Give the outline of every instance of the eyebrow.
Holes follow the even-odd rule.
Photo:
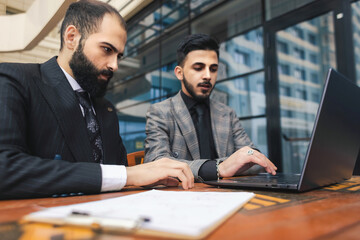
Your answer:
[[[204,66],[205,64],[201,62],[196,62],[192,64],[192,66],[199,65]],[[210,65],[210,67],[212,67],[216,66],[217,68],[218,64],[214,64],[216,63]]]

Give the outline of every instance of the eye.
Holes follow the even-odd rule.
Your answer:
[[[117,55],[117,59],[118,65],[120,63],[123,58],[123,56],[124,55],[121,54]]]
[[[112,51],[112,49],[108,47],[103,47],[104,51],[107,53],[111,53]]]
[[[212,72],[217,72],[218,68],[219,67],[211,67],[210,70]]]
[[[203,68],[203,66],[199,65],[194,65],[194,67],[193,67],[195,71],[201,71]]]

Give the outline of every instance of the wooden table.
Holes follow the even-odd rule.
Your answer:
[[[291,193],[268,191],[253,191],[257,196],[231,217],[222,225],[211,233],[206,239],[312,239],[360,239],[360,176],[355,176],[351,179],[336,185],[303,193]],[[55,227],[44,224],[20,224],[19,220],[26,214],[39,210],[44,207],[48,207],[100,200],[127,195],[144,191],[142,188],[129,187],[120,192],[95,195],[80,196],[60,198],[52,198],[0,201],[0,240],[6,240],[19,239],[23,240],[34,239],[38,240],[47,239],[99,239],[103,240],[124,239],[153,239],[148,237],[130,236],[94,233],[90,230],[70,227]],[[195,188],[189,191],[245,191],[233,189],[220,189],[196,182]],[[165,188],[162,190],[181,190],[181,186],[177,188]]]

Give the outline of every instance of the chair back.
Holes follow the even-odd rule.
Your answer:
[[[128,166],[132,166],[140,164],[143,164],[145,152],[144,150],[140,151],[134,152],[127,154],[128,164]]]

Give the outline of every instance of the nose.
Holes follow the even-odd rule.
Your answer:
[[[118,57],[116,56],[113,57],[112,56],[108,63],[108,69],[114,72],[118,69]]]
[[[203,79],[210,80],[211,78],[211,74],[210,69],[206,68],[204,70]]]

